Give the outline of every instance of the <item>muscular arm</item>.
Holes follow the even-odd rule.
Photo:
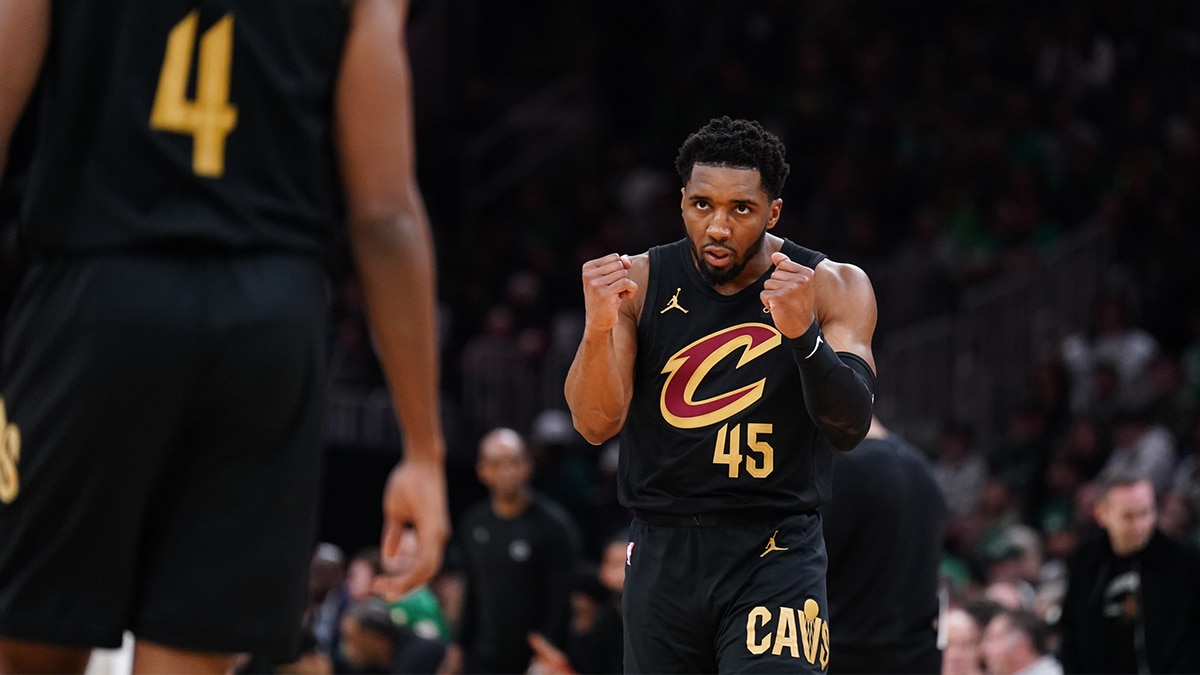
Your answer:
[[[0,3],[0,180],[4,177],[11,137],[20,118],[34,86],[43,61],[49,37],[50,21],[50,0],[6,0]]]
[[[864,272],[856,266],[826,260],[818,265],[814,273],[817,323],[829,350],[835,353],[836,360],[827,359],[827,368],[800,366],[807,409],[813,420],[837,449],[847,451],[858,445],[870,428],[874,398],[873,394],[875,366],[871,344],[877,320],[877,307],[872,285]],[[820,353],[811,360],[819,360]]]
[[[432,236],[415,175],[415,147],[410,86],[411,75],[405,44],[406,0],[355,0],[350,6],[350,24],[336,91],[336,131],[347,204],[349,242],[364,289],[366,308],[374,341],[400,422],[405,456],[389,480],[385,502],[387,526],[384,542],[385,555],[394,554],[404,525],[415,525],[419,542],[416,568],[395,590],[427,580],[436,572],[449,531],[443,462],[444,444],[438,405],[439,364],[435,328],[436,275]]]
[[[644,254],[629,259],[629,267],[619,271],[615,255],[586,263],[583,271],[586,319],[583,336],[567,375],[564,392],[576,428],[585,439],[596,445],[603,443],[618,433],[624,422],[632,396],[635,358],[637,351],[637,322],[648,276],[649,257]]]
[[[864,438],[870,426],[873,403],[874,362],[871,344],[877,318],[877,311],[873,289],[867,275],[856,266],[824,260],[813,269],[802,266],[777,251],[772,258],[777,267],[764,286],[763,301],[771,310],[777,328],[789,339],[801,376],[806,408],[812,420],[833,445],[843,451],[852,449]]]
[[[855,354],[866,362],[874,373],[875,364],[871,345],[877,320],[877,308],[873,288],[867,275],[859,268],[853,265],[826,260],[819,264],[815,271],[817,299],[817,319],[820,324],[825,339],[835,351]],[[870,421],[869,417],[866,421],[869,429]]]

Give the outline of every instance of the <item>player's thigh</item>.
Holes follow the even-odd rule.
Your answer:
[[[702,586],[711,583],[709,566],[695,554],[699,549],[694,540],[706,534],[694,528],[651,526],[635,520],[631,527],[623,597],[624,665],[626,673],[691,673],[712,672],[716,665],[712,639],[715,623],[711,617],[711,604]]]
[[[0,452],[0,586],[0,635],[78,647],[118,647],[134,588],[147,503],[184,404],[187,383],[196,366],[190,359],[186,285],[133,265],[108,258],[38,263],[26,275],[7,321],[3,364],[4,442]]]
[[[829,659],[829,642],[828,609],[825,582],[827,561],[817,515],[799,515],[786,518],[762,534],[775,536],[774,545],[743,565],[736,580],[724,586],[722,592],[728,592],[728,610],[717,632],[718,672],[800,672],[815,673],[824,672]]]
[[[134,618],[134,633],[163,645],[180,649],[223,652],[244,651],[293,658],[306,599],[307,576],[316,529],[322,443],[321,424],[324,395],[327,310],[323,272],[308,261],[270,258],[227,264],[214,281],[214,302],[209,309],[210,342],[191,417],[191,431],[162,477],[163,486],[153,502],[155,515],[148,524],[141,599]]]

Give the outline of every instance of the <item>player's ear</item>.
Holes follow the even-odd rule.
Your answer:
[[[777,223],[780,217],[783,202],[782,198],[775,198],[770,205],[770,214],[767,225],[768,230],[773,228]]]

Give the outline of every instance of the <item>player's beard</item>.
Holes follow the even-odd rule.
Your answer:
[[[743,255],[734,263],[722,269],[712,267],[704,258],[699,248],[693,245],[691,249],[692,257],[703,280],[714,287],[725,285],[738,277],[744,270],[748,264],[762,249],[767,230],[765,226],[756,241],[751,244]]]

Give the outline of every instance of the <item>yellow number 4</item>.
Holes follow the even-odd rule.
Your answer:
[[[233,41],[233,17],[228,13],[205,32],[200,40],[195,99],[188,99],[187,94],[198,21],[198,12],[194,10],[170,30],[149,124],[154,129],[191,135],[193,139],[193,170],[198,176],[219,177],[224,173],[225,138],[237,125],[237,108],[229,103],[230,75]]]
[[[728,444],[727,439],[728,424],[724,424],[718,431],[713,458],[713,464],[726,464],[728,468],[727,474],[729,478],[737,478],[742,460],[742,455],[740,451],[740,426],[734,425],[732,432],[728,434]]]

